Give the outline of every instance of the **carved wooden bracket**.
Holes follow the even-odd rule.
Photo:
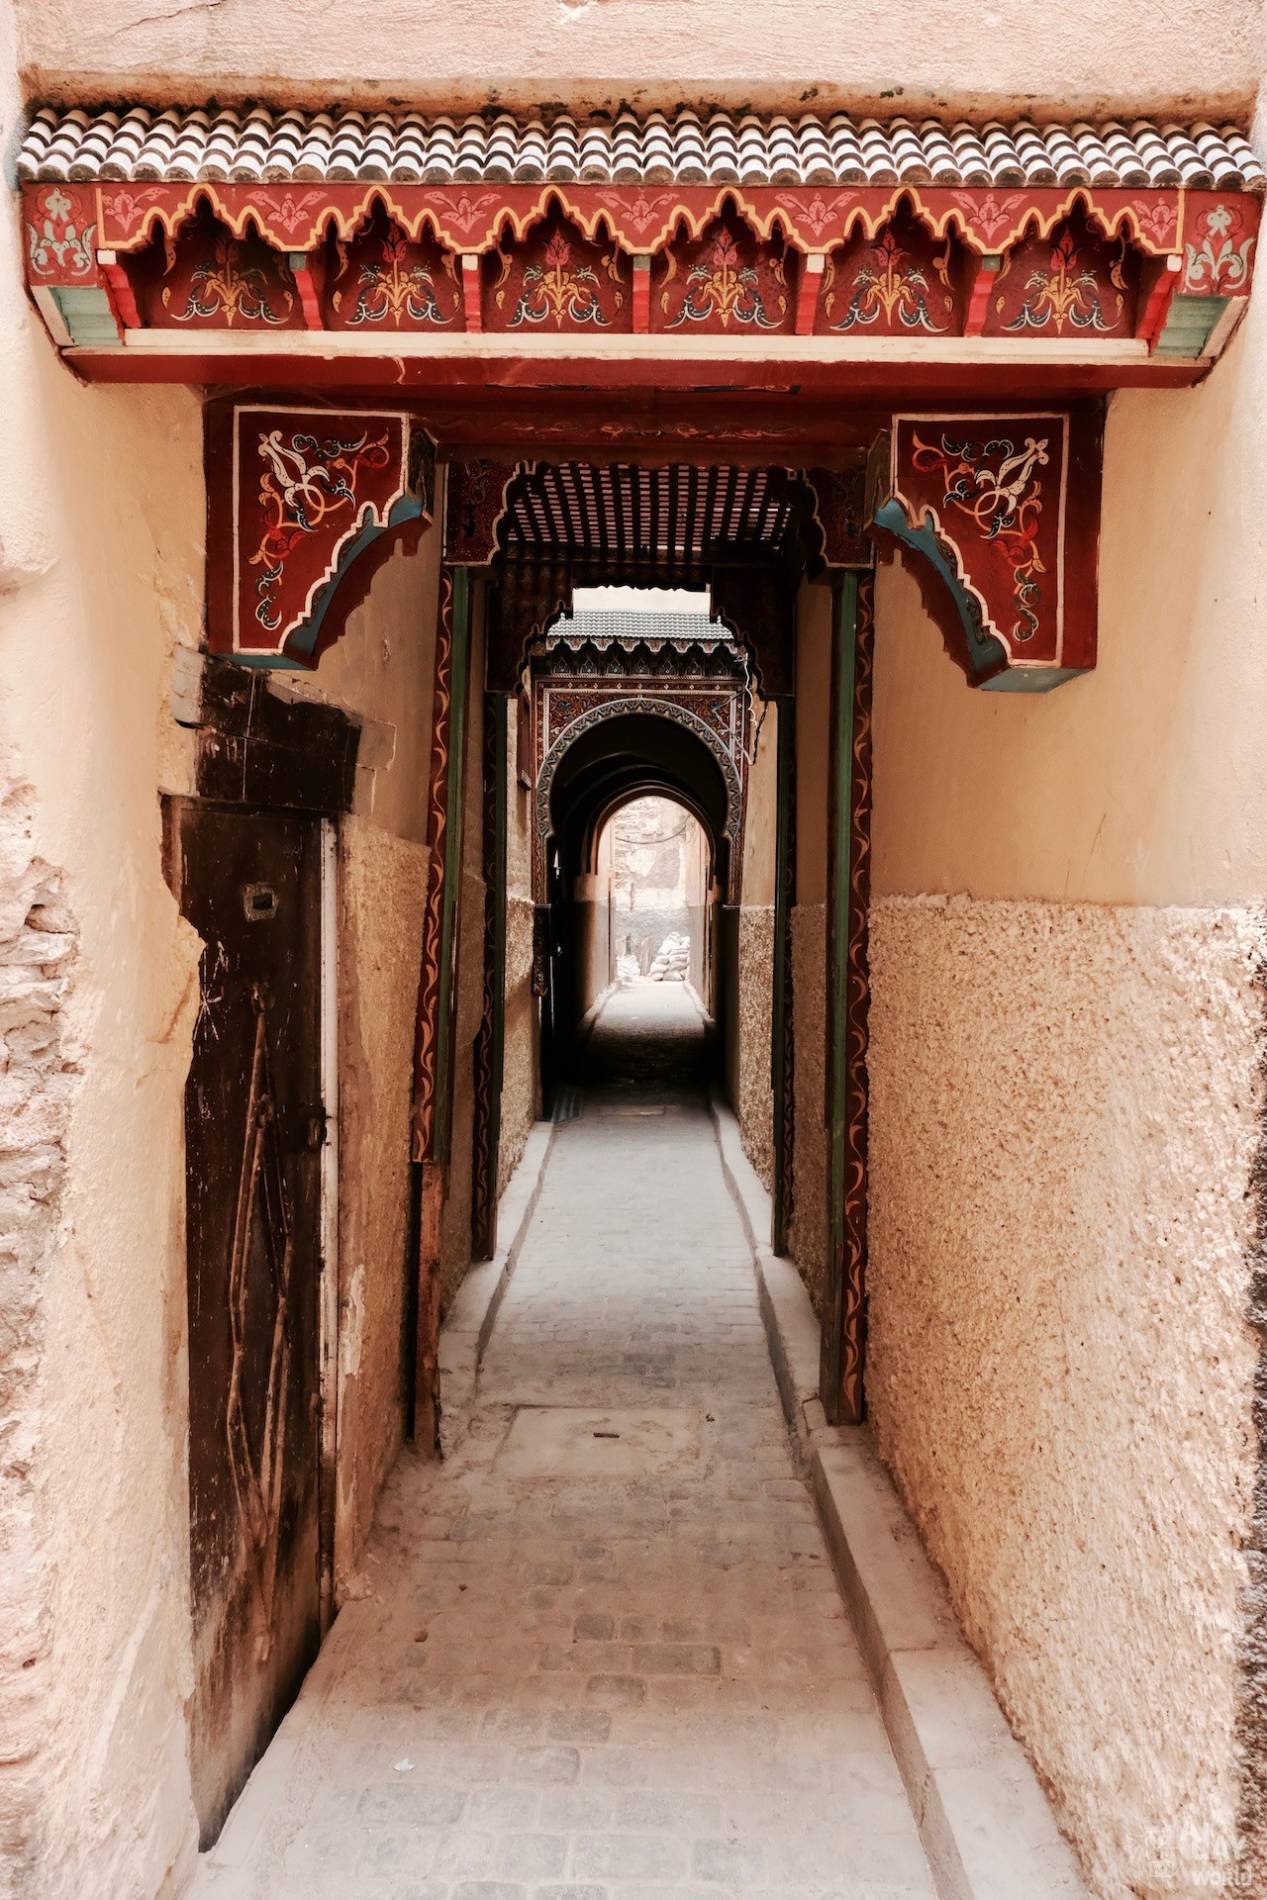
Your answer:
[[[795,586],[781,568],[752,566],[715,569],[711,584],[712,614],[726,625],[747,648],[751,656],[762,696],[768,700],[791,695],[795,684]]]
[[[1100,411],[1053,410],[966,415],[930,413],[896,415],[872,462],[870,514],[876,528],[901,547],[952,654],[974,685],[1008,691],[1044,691],[1095,666],[1102,422]]]
[[[488,567],[499,551],[499,528],[506,512],[509,488],[522,465],[476,458],[451,462],[447,468],[444,533],[444,560],[452,565]]]
[[[206,444],[208,505],[207,624],[209,650],[260,666],[314,668],[321,653],[338,637],[385,555],[403,538],[417,536],[434,511],[434,445],[429,435],[403,411],[350,411],[242,403],[209,411]]]
[[[874,565],[875,549],[869,533],[866,509],[866,463],[861,456],[854,466],[834,469],[814,468],[805,471],[804,480],[812,498],[811,524],[819,536],[818,558],[826,569],[853,567],[868,569]]]
[[[505,561],[498,575],[497,584],[489,588],[486,627],[486,690],[507,695],[515,693],[532,644],[559,614],[572,611],[572,578],[569,563],[557,560]]]

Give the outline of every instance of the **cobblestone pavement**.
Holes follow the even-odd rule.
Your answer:
[[[582,1114],[558,1130],[533,1226],[497,1323],[468,1429],[441,1468],[405,1456],[387,1487],[364,1575],[365,1596],[346,1604],[302,1693],[198,1878],[197,1900],[720,1900],[739,1894],[776,1900],[932,1900],[934,1889],[804,1485],[794,1470],[758,1312],[753,1272],[700,1093],[672,1084],[696,1073],[701,1017],[676,984],[619,993],[606,1005],[591,1048]],[[654,1092],[630,1082],[630,1066],[656,1074]],[[677,1069],[665,1046],[677,1037],[685,1059]]]

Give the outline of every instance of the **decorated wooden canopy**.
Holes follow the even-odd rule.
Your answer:
[[[795,591],[802,576],[873,565],[878,548],[899,547],[916,569],[951,651],[975,686],[1041,691],[1094,665],[1101,431],[1098,404],[1063,410],[896,412],[873,446],[869,472],[861,454],[833,469],[679,463],[453,460],[447,470],[442,554],[446,567],[485,571],[494,583],[488,596],[486,684],[491,692],[515,692],[535,644],[568,612],[577,584],[684,585],[709,589],[713,625],[740,639],[763,697],[777,699],[794,691]],[[434,443],[408,411],[229,400],[211,407],[207,433],[209,643],[212,651],[266,666],[312,667],[334,638],[393,541],[418,532],[433,510]]]
[[[1190,381],[1220,351],[1248,297],[1265,176],[1237,126],[984,124],[681,114],[589,122],[378,114],[136,109],[36,112],[19,155],[29,285],[55,337],[92,375],[142,374],[143,357],[187,378],[191,356],[224,380],[261,380],[288,363],[407,361],[510,349],[528,358],[578,352],[600,358],[636,349],[853,361],[910,360],[1095,366],[1100,381]]]

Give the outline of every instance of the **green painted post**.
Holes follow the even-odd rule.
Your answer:
[[[789,1018],[790,992],[788,980],[791,954],[789,935],[794,894],[795,700],[787,697],[776,702],[776,835],[774,945],[773,950],[771,1064],[774,1190],[772,1200],[771,1246],[776,1256],[787,1253],[791,1184],[787,1174],[793,1136],[786,1090],[786,1065],[789,1057],[792,1028]]]
[[[507,725],[515,701],[488,695],[486,716],[493,719],[492,759],[495,778],[492,818],[494,832],[491,845],[494,892],[492,1031],[489,1128],[490,1209],[488,1219],[489,1258],[496,1251],[501,1094],[504,1076],[506,943],[507,913],[508,738]]]
[[[845,1186],[846,1098],[845,1024],[850,902],[851,785],[859,576],[853,570],[843,570],[836,581],[829,719],[830,746],[828,832],[828,978],[826,1020],[827,1051],[828,1177],[828,1271],[820,1370],[820,1393],[829,1423],[840,1423],[845,1313]]]

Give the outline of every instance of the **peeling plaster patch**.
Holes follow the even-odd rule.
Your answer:
[[[42,1859],[46,1824],[41,1808],[40,1764],[50,1709],[52,1566],[41,1523],[42,1375],[46,1328],[45,1277],[59,1240],[72,1096],[80,1072],[66,1044],[64,1013],[75,972],[79,936],[59,872],[29,853],[30,795],[26,787],[13,785],[0,804],[0,1731],[5,1739],[6,1772],[0,1797],[0,1886],[16,1893],[27,1890]]]
[[[339,1347],[340,1379],[345,1380],[353,1378],[359,1373],[365,1333],[365,1262],[359,1261],[349,1275],[349,1282],[341,1292],[340,1307]]]
[[[1111,1900],[1229,1891],[1242,1790],[1244,1592],[1258,1461],[1251,1409],[1259,1344],[1246,1323],[1256,1222],[1251,1186],[1259,1145],[1264,919],[1257,909],[1126,907],[881,896],[872,906],[871,1135],[868,1395],[878,1442],[1017,1732],[1049,1788],[1096,1893]]]

